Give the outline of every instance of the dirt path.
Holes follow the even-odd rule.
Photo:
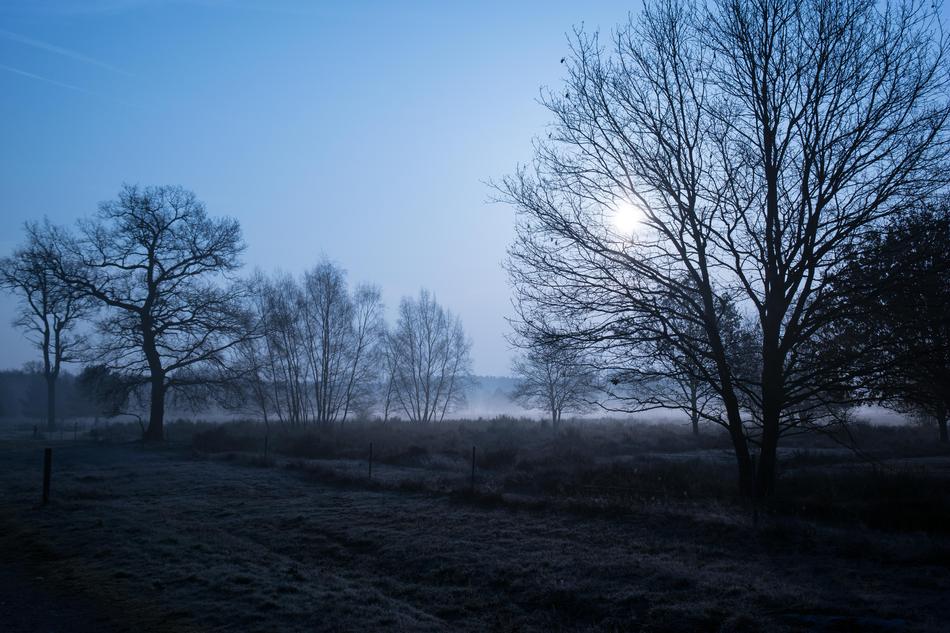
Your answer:
[[[437,495],[361,489],[310,480],[294,472],[187,459],[176,453],[72,446],[55,455],[54,503],[45,509],[36,507],[38,446],[0,446],[0,526],[8,556],[19,542],[31,545],[17,553],[29,570],[41,565],[60,578],[60,587],[84,591],[127,619],[175,630],[293,631],[676,630],[939,630],[949,619],[947,561],[933,559],[934,544],[924,539],[882,540],[875,534],[838,535],[808,526],[772,526],[756,532],[726,512],[712,508],[703,515],[675,516],[660,510],[622,519],[483,507]]]

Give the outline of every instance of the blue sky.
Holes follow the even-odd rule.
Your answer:
[[[512,209],[487,202],[491,192],[485,184],[531,158],[531,138],[540,134],[549,117],[536,102],[540,86],[559,84],[568,30],[580,23],[609,30],[636,6],[620,2],[319,2],[108,0],[0,1],[0,252],[9,253],[20,240],[22,222],[46,216],[65,225],[94,212],[98,202],[113,197],[122,183],[180,184],[195,191],[212,213],[238,217],[248,242],[247,267],[300,272],[325,255],[347,269],[351,280],[379,283],[389,308],[424,285],[461,317],[472,340],[475,371],[484,374],[506,374],[510,365],[504,316],[510,312],[510,291],[501,264],[512,233]],[[0,299],[0,367],[18,367],[36,354],[12,327],[13,301],[5,296]]]

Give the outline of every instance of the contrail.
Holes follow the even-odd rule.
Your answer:
[[[112,72],[132,77],[132,74],[109,64],[92,58],[75,51],[5,30],[0,28],[0,37],[29,46],[57,54],[72,59],[108,70]]]
[[[92,95],[96,94],[81,87],[58,81],[32,73],[15,68],[0,64],[0,70],[5,70],[19,75],[37,80],[64,88]]]

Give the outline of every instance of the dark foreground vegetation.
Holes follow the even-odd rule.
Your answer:
[[[4,568],[19,570],[9,593],[22,614],[42,595],[69,596],[61,609],[83,609],[82,620],[99,622],[95,630],[473,630],[940,631],[950,616],[945,597],[950,589],[950,457],[914,434],[934,434],[930,428],[853,427],[862,456],[840,448],[831,438],[788,443],[776,495],[756,513],[737,492],[728,439],[709,432],[696,438],[684,427],[601,423],[552,429],[532,421],[496,420],[435,425],[357,424],[270,434],[264,456],[264,427],[249,423],[218,426],[180,422],[171,424],[166,448],[141,448],[137,427],[112,427],[94,437],[54,443],[53,495],[48,507],[39,505],[42,442],[10,439],[2,444],[0,540]],[[367,467],[371,441],[374,459],[372,480]],[[472,490],[471,446],[477,447]]]
[[[900,531],[905,530],[950,534],[950,472],[950,450],[933,442],[933,428],[854,425],[847,434],[792,439],[784,452],[778,495],[753,507],[736,487],[729,435],[715,428],[695,437],[683,427],[672,425],[632,425],[616,421],[569,426],[559,431],[537,421],[503,419],[423,425],[392,423],[361,423],[267,434],[258,423],[219,425],[183,424],[178,427],[183,439],[190,435],[195,451],[269,467],[286,458],[290,467],[307,469],[337,480],[364,482],[369,479],[369,451],[373,444],[374,485],[450,493],[474,487],[479,500],[512,505],[555,505],[575,510],[623,514],[645,502],[665,504],[713,503],[764,515],[825,519],[841,524]],[[475,475],[472,479],[472,448],[475,452]],[[857,444],[858,453],[844,445]]]

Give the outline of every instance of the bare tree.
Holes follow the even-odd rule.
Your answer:
[[[46,407],[47,429],[52,432],[57,427],[56,402],[56,385],[63,364],[78,360],[83,349],[82,338],[73,333],[76,324],[90,313],[91,307],[88,301],[53,275],[46,257],[49,241],[55,234],[47,221],[43,225],[32,223],[26,224],[27,242],[10,256],[0,260],[0,285],[17,296],[20,304],[14,325],[24,330],[29,341],[40,351],[42,358],[42,371],[46,385]]]
[[[270,413],[274,408],[274,399],[270,384],[267,380],[268,360],[266,353],[266,344],[263,337],[249,338],[236,345],[232,357],[233,378],[223,387],[218,399],[226,409],[249,412],[255,414],[259,414],[266,428],[270,427]]]
[[[608,51],[596,37],[578,33],[568,62],[566,87],[543,98],[555,118],[548,139],[537,144],[535,165],[506,179],[498,189],[520,211],[517,238],[510,250],[509,268],[525,323],[542,323],[541,317],[580,324],[568,337],[608,354],[629,350],[631,360],[663,340],[677,347],[722,402],[722,421],[733,440],[741,488],[767,496],[774,490],[778,441],[784,433],[835,422],[833,395],[848,393],[830,383],[849,378],[844,370],[818,361],[816,341],[833,327],[831,274],[866,230],[944,185],[941,170],[947,157],[946,43],[931,5],[914,1],[884,6],[858,0],[775,1],[721,0],[704,9],[680,0],[649,3],[638,20],[619,29]],[[727,330],[716,307],[718,292],[729,294],[749,317],[758,346],[753,376],[730,355]],[[636,231],[623,230],[610,217],[625,208],[636,208],[643,217]],[[754,486],[750,446],[759,446],[759,466]],[[682,324],[689,324],[703,335],[691,336]]]
[[[232,357],[230,363],[233,377],[218,396],[224,407],[233,410],[249,411],[260,415],[269,433],[270,426],[270,412],[276,409],[276,399],[271,383],[274,378],[271,342],[269,337],[266,306],[267,296],[267,281],[260,271],[256,271],[247,282],[245,313],[248,319],[246,325],[247,333],[233,349]]]
[[[272,389],[275,409],[279,420],[295,426],[304,423],[309,414],[308,383],[310,375],[305,348],[306,334],[304,322],[300,317],[304,299],[298,284],[291,276],[284,274],[269,280],[262,278],[258,286],[259,299],[255,306],[264,328],[267,356],[267,375]]]
[[[346,420],[352,413],[367,413],[380,378],[380,333],[383,329],[381,293],[375,286],[360,285],[350,294],[344,271],[334,264],[324,261],[305,274],[301,283],[289,275],[277,275],[270,279],[258,272],[251,282],[250,307],[260,338],[241,347],[242,363],[249,368],[257,368],[248,376],[255,384],[245,384],[245,397],[260,404],[267,402],[281,422],[299,425],[311,419],[325,423]]]
[[[313,378],[316,421],[324,423],[336,421],[346,406],[347,356],[350,333],[353,317],[353,308],[349,295],[344,270],[325,260],[304,275],[302,313],[306,330],[306,352]]]
[[[597,392],[597,373],[583,353],[557,339],[547,340],[533,340],[522,343],[526,350],[515,359],[512,368],[513,374],[519,379],[511,398],[525,408],[545,410],[550,414],[553,426],[557,428],[565,411],[583,413],[593,408]]]
[[[328,261],[323,261],[304,276],[302,309],[307,337],[306,352],[313,378],[316,421],[325,423],[345,420],[356,404],[365,405],[366,394],[376,380],[372,365],[375,353],[375,344],[378,339],[374,334],[380,327],[382,304],[379,290],[370,286],[359,286],[351,296],[344,269]]]
[[[442,307],[428,291],[422,289],[417,299],[405,298],[401,301],[397,323],[387,337],[387,356],[391,369],[392,399],[410,420],[420,422],[441,421],[450,410],[464,400],[466,386],[471,377],[470,343],[465,336],[460,320]]]
[[[379,347],[383,365],[382,383],[380,388],[382,400],[381,404],[383,421],[389,421],[391,412],[396,405],[397,358],[395,356],[395,346],[391,344],[389,330],[384,326],[379,335]]]
[[[102,203],[97,218],[80,222],[78,235],[74,237],[61,232],[55,243],[49,245],[48,258],[55,276],[76,292],[95,301],[108,310],[98,325],[101,360],[123,376],[134,376],[149,386],[149,419],[145,440],[163,440],[166,395],[170,390],[201,387],[215,380],[215,373],[225,368],[225,353],[241,341],[246,332],[246,321],[240,307],[241,287],[227,284],[229,274],[240,266],[239,257],[244,248],[238,222],[230,218],[210,219],[203,204],[189,191],[173,186],[148,187],[124,186],[116,200]]]
[[[382,359],[381,336],[385,329],[382,312],[383,308],[381,292],[377,286],[363,284],[357,287],[352,296],[352,320],[347,358],[347,371],[345,393],[345,404],[341,419],[345,421],[349,412],[354,410],[366,415],[372,407],[372,401],[377,393],[381,376],[380,363]]]

